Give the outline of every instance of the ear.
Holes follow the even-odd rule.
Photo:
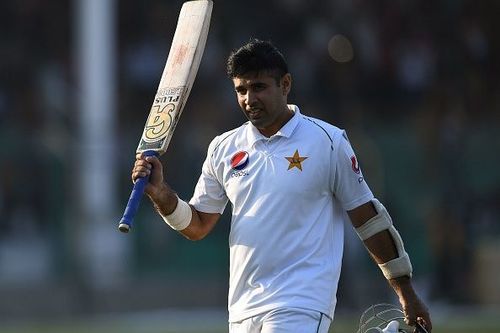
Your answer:
[[[292,79],[291,75],[290,73],[286,73],[281,79],[281,85],[282,91],[284,96],[288,95],[291,89]]]

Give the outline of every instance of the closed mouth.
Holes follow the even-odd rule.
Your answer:
[[[247,113],[250,118],[259,118],[261,114],[261,109],[255,109],[257,108],[253,109],[247,110]]]

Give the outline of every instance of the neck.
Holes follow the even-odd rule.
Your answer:
[[[293,117],[294,113],[293,111],[289,109],[287,105],[285,105],[285,109],[281,112],[279,117],[277,117],[277,118],[272,125],[264,128],[258,128],[259,132],[265,136],[270,137],[275,134]]]

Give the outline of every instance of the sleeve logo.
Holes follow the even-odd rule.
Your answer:
[[[360,174],[360,169],[359,164],[355,156],[354,155],[350,157],[351,161],[351,165],[352,169],[356,174]]]

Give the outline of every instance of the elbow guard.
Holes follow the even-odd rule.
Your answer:
[[[377,212],[377,215],[372,218],[356,229],[356,231],[361,240],[363,241],[384,230],[388,230],[396,247],[398,255],[397,257],[385,263],[378,265],[387,280],[403,276],[412,276],[412,266],[408,255],[404,248],[403,241],[399,233],[394,226],[391,218],[385,207],[376,199],[373,199],[372,202],[374,205]]]

